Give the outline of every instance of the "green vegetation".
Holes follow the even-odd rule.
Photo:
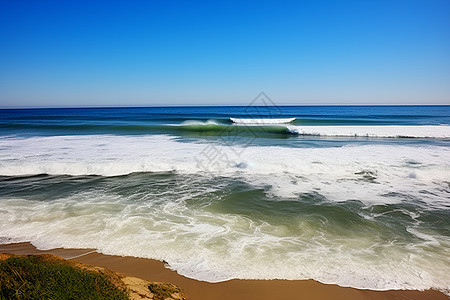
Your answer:
[[[97,271],[89,270],[67,263],[60,259],[47,255],[35,256],[12,256],[4,260],[0,260],[0,299],[106,299],[128,299],[127,293],[122,288],[118,287],[111,282],[111,278],[101,271]]]
[[[163,300],[167,298],[185,299],[181,294],[181,290],[177,287],[171,284],[163,283],[150,283],[148,287],[150,291],[154,294],[154,300]]]
[[[136,278],[130,277],[99,267],[95,267],[72,261],[67,261],[54,255],[32,255],[28,256],[7,254],[0,254],[0,300],[7,299],[31,299],[87,299],[91,300],[110,299],[115,299],[119,300],[132,298],[162,300],[166,299],[185,300],[187,299],[178,287],[168,283],[151,282]],[[130,283],[127,279],[132,279]]]

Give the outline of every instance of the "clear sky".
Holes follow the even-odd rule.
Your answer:
[[[384,0],[274,1],[181,1],[162,0],[146,1],[42,0],[36,1],[0,0],[0,106],[159,105],[247,105],[259,92],[264,91],[278,104],[450,104],[450,0]]]

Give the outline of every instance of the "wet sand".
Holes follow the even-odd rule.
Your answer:
[[[321,283],[311,280],[233,280],[217,283],[202,282],[184,277],[169,269],[165,268],[164,263],[159,261],[148,259],[107,255],[97,253],[94,249],[54,249],[46,251],[37,250],[31,243],[0,244],[0,253],[31,254],[42,254],[47,253],[56,255],[66,259],[74,260],[84,263],[107,268],[131,276],[137,277],[151,281],[168,282],[177,285],[183,290],[190,300],[225,300],[235,299],[256,300],[291,299],[370,299],[374,300],[381,299],[403,299],[431,300],[450,299],[444,294],[436,290],[420,291],[409,290],[393,291],[380,291],[362,290]]]

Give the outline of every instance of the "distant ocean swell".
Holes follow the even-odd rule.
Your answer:
[[[302,126],[287,124],[234,124],[231,122],[211,120],[202,121],[196,120],[187,120],[177,124],[133,125],[99,124],[0,124],[0,129],[17,130],[38,130],[43,133],[47,132],[67,134],[99,134],[169,134],[206,136],[234,135],[239,136],[269,137],[286,136],[297,136],[354,137],[393,138],[417,138],[450,139],[450,126],[444,125],[417,125],[401,126],[395,125],[371,126],[367,125],[349,126],[330,125],[310,126]]]

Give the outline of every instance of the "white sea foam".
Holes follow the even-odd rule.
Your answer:
[[[438,146],[376,145],[352,146],[325,148],[289,148],[269,146],[233,147],[199,143],[186,143],[169,136],[57,136],[8,139],[0,140],[0,175],[64,174],[73,175],[81,175],[92,174],[110,176],[127,174],[135,172],[156,172],[173,171],[190,174],[200,172],[213,175],[234,176],[241,176],[252,183],[272,186],[271,191],[282,197],[294,197],[300,193],[318,191],[330,200],[341,201],[352,199],[366,199],[366,201],[395,201],[395,197],[383,197],[384,194],[392,193],[413,195],[439,203],[446,198],[441,185],[450,178],[450,148]],[[424,186],[432,189],[434,193],[425,195],[420,193]],[[367,179],[368,175],[373,177],[374,183]]]
[[[165,260],[179,273],[197,279],[214,282],[235,278],[255,278],[314,279],[322,282],[369,289],[422,289],[435,288],[450,290],[446,250],[450,245],[449,238],[424,232],[412,225],[407,231],[416,236],[418,241],[406,246],[410,250],[391,244],[381,244],[374,235],[349,234],[345,239],[329,232],[319,232],[306,222],[297,223],[295,230],[281,224],[275,225],[253,220],[244,215],[216,213],[210,210],[189,208],[186,201],[209,188],[200,183],[197,187],[181,183],[173,188],[172,194],[152,194],[138,195],[132,199],[100,190],[88,190],[51,201],[41,201],[17,198],[2,199],[0,211],[0,241],[9,239],[29,241],[41,249],[60,247],[93,248],[108,254],[127,255]],[[239,147],[232,148],[215,144],[186,143],[169,136],[60,136],[54,137],[10,138],[0,140],[0,175],[61,174],[79,175],[94,174],[109,176],[140,172],[174,171],[197,180],[212,175],[239,178],[263,189],[281,199],[298,199],[299,194],[318,193],[330,201],[358,200],[374,204],[400,203],[406,199],[416,199],[435,209],[449,208],[448,179],[450,175],[450,151],[448,147],[403,145],[370,145],[327,148]],[[211,153],[226,154],[228,160],[211,160]],[[433,256],[423,256],[433,246]]]
[[[28,240],[42,250],[60,247],[73,248],[96,248],[100,253],[152,258],[167,261],[172,269],[185,276],[210,282],[218,282],[234,278],[249,279],[314,279],[322,282],[367,289],[381,290],[394,289],[418,289],[439,288],[443,290],[450,288],[447,266],[441,262],[446,260],[446,251],[436,252],[432,256],[424,257],[428,241],[413,245],[409,252],[395,245],[379,244],[373,236],[355,235],[345,238],[325,233],[321,234],[306,223],[299,223],[296,232],[288,231],[281,225],[276,226],[254,221],[239,215],[223,215],[202,210],[188,209],[183,201],[138,202],[132,203],[97,192],[83,193],[56,201],[42,203],[19,199],[12,199],[3,204],[9,212],[0,211],[0,231],[2,235],[20,237],[24,241]],[[179,194],[181,198],[190,196]],[[449,240],[439,242],[449,244]]]
[[[446,139],[450,138],[450,126],[445,126],[426,125],[422,126],[287,126],[288,130],[292,133],[301,135],[324,136],[349,137],[375,137],[394,138],[399,137],[422,138],[435,138]]]

